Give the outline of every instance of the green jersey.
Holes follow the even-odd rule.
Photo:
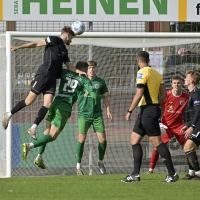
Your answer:
[[[83,91],[80,91],[79,95],[78,96],[78,117],[83,117],[83,118],[88,120],[92,120],[100,116],[102,116],[101,100],[100,98],[96,99],[92,98],[90,94],[90,92],[93,92],[97,94],[98,95],[102,95],[109,91],[104,80],[98,77],[97,76],[94,80],[90,80],[88,84],[85,84]]]
[[[87,78],[83,76],[78,76],[80,75],[67,69],[63,69],[62,72],[61,77],[60,84],[57,96],[56,95],[55,100],[58,100],[67,103],[72,106],[76,102],[79,91],[83,90],[85,84],[86,86],[90,80]]]

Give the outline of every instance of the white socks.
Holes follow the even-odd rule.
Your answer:
[[[79,169],[81,168],[81,163],[77,163],[76,168]]]
[[[33,149],[34,148],[34,144],[32,143],[28,143],[28,146],[29,150]]]
[[[11,112],[8,112],[7,115],[9,119],[13,116],[12,115]]]
[[[200,171],[196,171],[195,174],[195,175],[200,176]]]
[[[194,170],[190,170],[189,168],[189,174],[190,176],[194,176],[195,175],[195,171]]]
[[[36,123],[35,125],[34,123],[31,127],[31,129],[36,129],[37,127]]]
[[[40,160],[42,160],[42,154],[38,154],[36,158]]]

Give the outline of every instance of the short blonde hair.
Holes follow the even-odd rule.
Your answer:
[[[89,66],[93,66],[97,67],[97,63],[94,61],[89,61],[87,62]]]
[[[200,80],[200,76],[199,73],[193,70],[187,70],[185,74],[186,75],[190,74],[191,78],[192,76],[193,82],[196,86],[198,84]]]

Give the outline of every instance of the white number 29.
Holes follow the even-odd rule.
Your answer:
[[[74,92],[75,88],[77,87],[78,81],[74,79],[72,79],[68,77],[66,77],[67,83],[65,83],[63,90],[64,91],[70,92]]]

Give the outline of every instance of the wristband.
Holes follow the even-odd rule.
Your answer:
[[[132,113],[132,111],[127,110],[128,113]]]
[[[193,124],[189,127],[192,127],[194,130],[196,126]]]

